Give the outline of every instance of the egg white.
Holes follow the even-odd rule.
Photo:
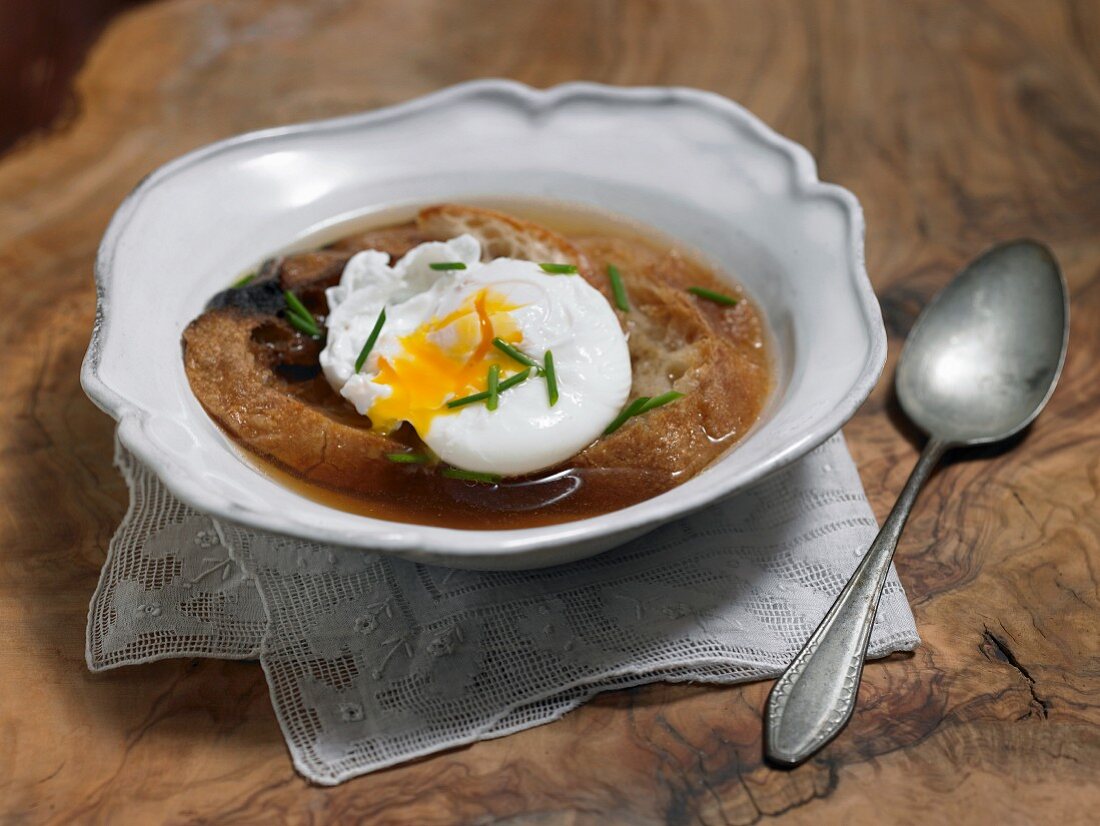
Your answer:
[[[578,275],[548,275],[534,262],[503,258],[481,264],[479,243],[465,234],[449,241],[420,244],[391,267],[388,255],[375,251],[360,252],[347,263],[339,285],[329,289],[328,340],[319,360],[329,383],[366,416],[377,399],[389,396],[391,388],[378,382],[378,359],[398,357],[402,349],[400,340],[431,321],[448,315],[486,287],[518,307],[509,314],[523,336],[518,348],[541,363],[547,350],[552,350],[559,389],[558,403],[550,407],[545,378],[534,376],[501,394],[497,410],[491,411],[483,404],[473,404],[436,415],[420,437],[444,462],[464,470],[520,476],[562,463],[596,439],[624,406],[631,387],[631,365],[626,339],[611,308],[602,295]],[[362,370],[356,374],[354,363],[384,306],[387,320]],[[464,262],[466,270],[432,271],[431,262]],[[501,365],[516,369],[502,354]]]

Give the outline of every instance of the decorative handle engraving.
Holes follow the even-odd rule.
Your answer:
[[[779,677],[769,696],[765,718],[765,737],[767,758],[777,763],[793,766],[801,763],[821,748],[845,726],[853,711],[865,656],[881,593],[898,540],[920,488],[949,445],[933,438],[926,445],[895,506],[851,578],[820,624],[784,673]]]

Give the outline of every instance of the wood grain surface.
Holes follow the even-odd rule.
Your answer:
[[[0,680],[0,821],[7,823],[481,823],[1086,823],[1100,811],[1100,358],[1100,4],[1088,0],[996,2],[630,2],[405,0],[400,2],[169,1],[128,10],[104,30],[75,81],[76,110],[62,124],[0,156]],[[111,464],[113,423],[81,394],[77,375],[94,314],[92,263],[97,242],[120,199],[146,172],[182,152],[243,130],[374,107],[482,75],[511,77],[541,86],[582,78],[621,84],[685,84],[727,94],[815,153],[823,176],[858,194],[868,217],[867,263],[885,311],[892,345],[885,378],[845,431],[876,511],[883,518],[915,458],[919,438],[898,412],[889,381],[902,339],[920,308],[963,262],[992,242],[1028,234],[1048,242],[1059,255],[1072,291],[1073,330],[1064,378],[1047,411],[1013,446],[960,456],[933,476],[902,539],[897,561],[925,642],[918,650],[868,667],[854,722],[828,750],[795,772],[774,771],[761,764],[760,715],[768,684],[719,689],[660,685],[603,696],[557,723],[375,774],[332,789],[313,788],[293,773],[256,663],[173,661],[92,676],[82,663],[85,614],[109,538],[127,503],[126,489]]]

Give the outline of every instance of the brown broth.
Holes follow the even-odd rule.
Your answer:
[[[320,482],[303,476],[277,456],[259,455],[238,439],[250,461],[268,477],[308,499],[342,511],[392,521],[465,529],[501,529],[531,527],[582,519],[636,504],[679,484],[702,468],[616,466],[577,467],[572,463],[526,477],[490,484],[441,477],[438,466],[395,463],[381,470],[383,482],[367,486],[352,472]],[[759,414],[770,390],[770,365],[762,319],[750,301],[743,299],[735,311],[704,303],[698,311],[738,349],[740,361],[730,369],[753,370],[754,380],[745,380],[745,410],[736,427],[713,432],[705,422],[690,425],[702,431],[711,458],[741,438]],[[657,252],[676,248],[674,244],[646,228],[587,209],[571,210],[549,203],[519,201],[482,204],[539,223],[577,240],[589,255],[615,249],[624,241]],[[290,396],[348,427],[368,429],[370,424],[327,384],[316,363],[319,346],[302,339],[288,349],[286,341],[266,341],[254,335],[259,349],[268,348],[277,383]],[[688,252],[676,250],[692,262],[687,268],[692,283],[746,297]],[[379,223],[344,227],[339,235],[328,234],[320,243],[330,243],[348,235],[395,226],[393,212]],[[414,431],[406,425],[392,435],[395,450],[425,451]],[[305,296],[311,310],[324,317],[323,296],[316,290]],[[319,249],[316,242],[295,244],[296,249]],[[767,381],[758,381],[762,370]]]
[[[460,529],[497,530],[534,527],[578,520],[636,504],[674,486],[675,481],[657,474],[629,469],[565,468],[491,485],[441,477],[435,469],[424,466],[399,466],[404,478],[388,489],[375,491],[369,495],[348,490],[321,486],[249,452],[248,459],[268,477],[308,499],[341,511],[390,521]]]

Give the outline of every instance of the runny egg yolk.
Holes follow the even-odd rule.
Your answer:
[[[375,400],[368,414],[374,429],[389,433],[405,420],[422,436],[427,433],[436,416],[457,413],[460,408],[447,408],[446,401],[483,391],[487,388],[489,367],[498,363],[503,379],[523,368],[492,345],[496,336],[511,344],[518,344],[524,337],[510,314],[521,306],[510,303],[506,297],[483,288],[465,301],[458,309],[441,318],[433,318],[409,334],[398,338],[398,354],[378,357],[378,374],[373,382],[391,388],[388,396]]]

